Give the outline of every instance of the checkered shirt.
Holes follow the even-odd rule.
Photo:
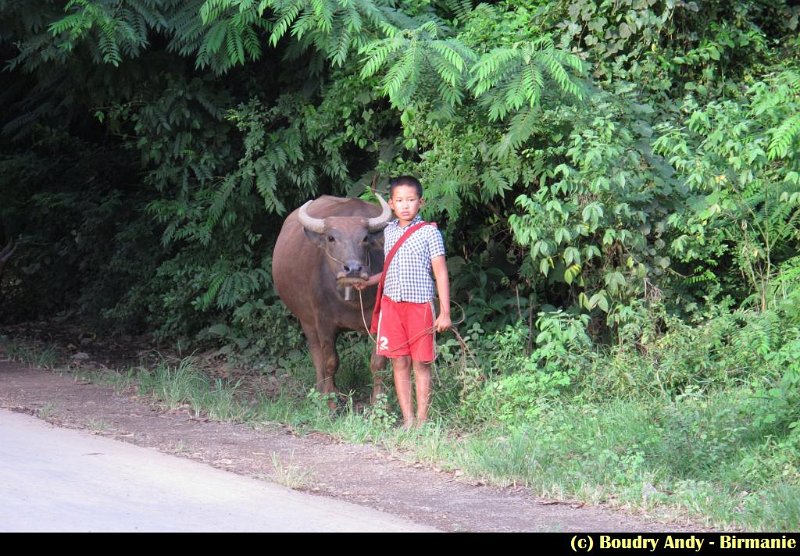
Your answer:
[[[416,230],[402,245],[395,254],[388,268],[383,269],[386,273],[383,293],[394,301],[401,302],[427,303],[434,298],[434,281],[432,275],[432,258],[445,255],[444,243],[441,232],[435,227],[427,225]],[[418,214],[407,227],[401,228],[398,224],[398,220],[394,220],[388,224],[384,231],[384,255],[386,255],[405,232],[412,226],[423,220]]]

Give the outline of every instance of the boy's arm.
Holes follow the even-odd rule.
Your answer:
[[[431,260],[432,268],[436,284],[440,305],[439,310],[439,314],[434,324],[434,326],[437,332],[442,332],[450,328],[452,324],[450,316],[450,299],[449,278],[445,256],[436,256]]]

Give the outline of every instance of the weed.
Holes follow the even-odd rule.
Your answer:
[[[0,340],[3,349],[10,360],[17,362],[24,363],[31,367],[41,368],[51,370],[56,368],[59,362],[59,358],[56,349],[52,346],[42,346],[36,342],[29,343],[7,338],[3,336]]]
[[[377,396],[374,404],[365,409],[364,416],[367,422],[372,426],[379,429],[384,430],[392,428],[397,423],[397,417],[389,409],[389,401],[386,393],[382,393]]]
[[[293,463],[294,455],[294,451],[290,454],[288,462],[284,463],[276,452],[272,452],[271,459],[273,466],[273,472],[271,479],[275,482],[291,489],[298,490],[308,488],[312,481],[313,476],[310,471],[302,469],[301,467]]]
[[[46,403],[36,410],[36,414],[40,419],[47,420],[51,419],[55,413],[55,406],[50,402]]]
[[[97,433],[105,431],[109,429],[110,425],[106,422],[101,419],[92,419],[87,422],[87,428],[91,431]]]
[[[795,531],[800,521],[800,486],[781,482],[766,490],[761,495],[749,496],[741,509],[745,522],[756,523],[764,530]]]
[[[55,369],[58,365],[58,357],[55,350],[51,345],[40,350],[34,350],[30,355],[28,362],[31,366],[50,370]]]
[[[137,384],[137,376],[139,371],[134,368],[129,368],[123,372],[118,371],[103,373],[103,376],[106,381],[113,386],[116,393],[120,394],[136,386]]]
[[[153,371],[143,369],[139,376],[139,392],[151,394],[171,408],[177,408],[189,405],[198,417],[201,413],[203,400],[210,388],[210,379],[195,368],[195,360],[191,357],[187,357],[178,361],[176,365],[170,364],[166,359],[162,359]]]

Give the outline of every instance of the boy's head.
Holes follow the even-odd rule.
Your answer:
[[[390,193],[389,204],[402,227],[413,221],[423,204],[422,193],[422,186],[416,178],[409,176],[400,176],[390,181]]]
[[[393,196],[395,188],[399,186],[409,186],[415,188],[418,197],[423,198],[423,188],[420,182],[413,176],[404,175],[392,179],[389,184],[389,198]]]

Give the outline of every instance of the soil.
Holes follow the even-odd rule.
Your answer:
[[[178,456],[193,459],[233,473],[275,481],[303,491],[368,506],[447,531],[496,532],[540,531],[555,532],[575,531],[596,532],[706,531],[708,527],[684,520],[618,508],[539,498],[523,487],[495,487],[464,476],[460,471],[444,471],[416,461],[412,455],[400,452],[391,453],[377,446],[347,444],[320,433],[301,434],[277,423],[253,425],[218,422],[196,417],[187,409],[164,409],[148,398],[137,397],[133,391],[117,392],[112,387],[86,382],[79,374],[63,368],[56,372],[31,367],[11,361],[0,346],[0,408],[35,415],[59,427],[79,429]],[[101,369],[112,361],[101,362],[101,357],[87,355],[80,338],[71,344],[73,367],[90,364]]]

